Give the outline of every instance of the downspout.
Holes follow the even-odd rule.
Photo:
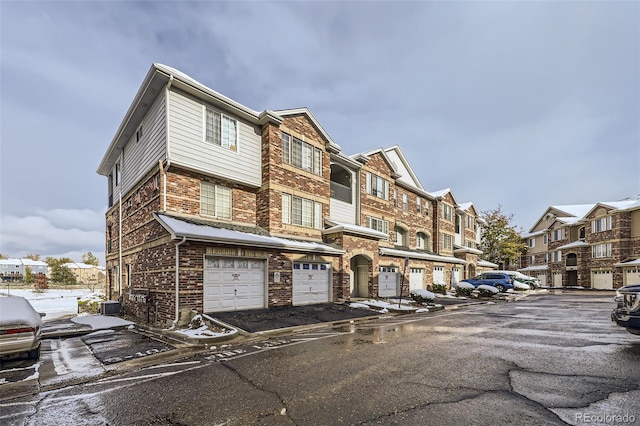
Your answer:
[[[179,318],[179,246],[186,241],[186,237],[183,237],[181,241],[176,244],[176,249],[175,256],[176,260],[175,269],[175,318],[173,324],[173,328],[177,327],[178,322]]]
[[[117,281],[119,293],[119,299],[122,298],[122,223],[123,219],[122,214],[122,188],[123,184],[122,180],[123,170],[123,153],[122,151],[119,159],[120,169],[120,173],[118,189],[118,193],[119,219],[118,221],[119,229],[118,233],[119,237],[118,247],[119,249],[118,262]]]
[[[172,73],[165,89],[165,128],[166,133],[165,137],[166,145],[166,156],[167,162],[165,168],[164,167],[163,180],[162,196],[163,198],[162,211],[165,212],[167,211],[167,192],[166,194],[167,187],[166,183],[167,179],[167,172],[170,166],[171,161],[170,146],[170,104],[169,100],[170,94],[170,89],[174,78]],[[162,171],[162,165],[161,168]]]

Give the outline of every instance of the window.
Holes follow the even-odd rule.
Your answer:
[[[529,247],[531,248],[535,247],[535,238],[529,238]]]
[[[465,215],[465,228],[470,229],[474,229],[474,219],[473,217],[469,215]]]
[[[449,250],[453,248],[453,237],[449,234],[443,234],[443,249],[447,249]]]
[[[529,264],[531,265],[535,264],[535,255],[531,255],[533,256],[530,256],[529,260]]]
[[[562,229],[557,229],[552,231],[551,236],[551,241],[559,241],[564,239],[564,228],[560,228]]]
[[[223,219],[231,219],[232,213],[232,205],[231,200],[232,192],[231,188],[221,186],[205,182],[201,182],[200,205],[200,214],[212,216]]]
[[[281,136],[283,163],[290,164],[301,169],[318,175],[322,175],[322,151],[314,146],[288,134],[283,132]]]
[[[142,139],[143,133],[143,127],[141,124],[140,126],[136,132],[136,142],[138,142]]]
[[[416,248],[422,250],[429,250],[430,248],[430,236],[424,233],[420,232],[419,231],[416,235]]]
[[[428,200],[425,200],[424,209],[425,215],[428,216],[429,216],[429,204]]]
[[[388,200],[389,196],[389,186],[388,181],[379,176],[366,172],[366,192],[379,198],[384,198],[382,199]]]
[[[476,245],[475,242],[467,240],[465,242],[466,247],[471,248],[475,248]]]
[[[395,208],[399,207],[398,206],[398,194],[396,189],[393,189],[393,203]]]
[[[611,243],[607,243],[605,244],[599,244],[592,246],[592,258],[598,258],[611,257],[612,253],[612,247]]]
[[[610,216],[606,216],[608,217],[604,217],[594,220],[592,220],[591,223],[592,233],[595,233],[610,230],[612,229],[612,217]]]
[[[390,273],[397,272],[397,267],[389,266],[379,266],[379,272],[386,272]]]
[[[562,256],[561,251],[555,251],[553,252],[552,253],[552,262],[559,262],[562,260]]]
[[[547,263],[548,261],[548,253],[545,253],[544,256],[544,263]]]
[[[402,246],[407,246],[408,244],[407,238],[407,234],[406,230],[405,230],[400,227],[396,226],[395,229],[395,245]]]
[[[320,229],[322,225],[322,204],[311,200],[284,193],[282,195],[282,222],[285,223],[313,228]]]
[[[402,198],[403,207],[403,211],[408,211],[408,195],[405,193],[403,193]]]
[[[388,221],[368,216],[366,218],[367,223],[367,227],[378,231],[383,233],[388,234],[389,230],[388,225]]]
[[[461,220],[460,215],[456,214],[455,217],[455,232],[456,234],[460,234],[461,230]]]
[[[237,121],[207,107],[206,109],[205,126],[205,140],[228,149],[235,151],[237,150],[238,130],[237,131],[238,126]]]
[[[119,185],[121,177],[120,164],[118,161],[115,165],[115,185],[116,187]]]
[[[543,236],[543,244],[546,244],[544,245],[548,244],[548,236],[549,235],[545,234]]]
[[[452,207],[446,204],[443,204],[443,216],[445,220],[452,221],[453,217],[453,211]]]
[[[422,199],[419,197],[417,197],[416,202],[416,209],[417,213],[421,213],[422,207]]]

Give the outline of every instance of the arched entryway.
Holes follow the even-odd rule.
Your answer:
[[[357,255],[352,257],[350,261],[351,277],[350,296],[356,298],[365,298],[370,297],[369,292],[369,287],[371,263],[371,259],[364,255]]]
[[[465,278],[472,278],[476,276],[476,269],[474,264],[469,264],[468,266],[467,273],[467,277]]]

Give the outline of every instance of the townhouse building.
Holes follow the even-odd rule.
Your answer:
[[[48,271],[48,266],[46,262],[23,258],[10,258],[8,259],[0,259],[0,279],[4,281],[23,281],[29,269],[33,275],[45,275]]]
[[[559,287],[566,286],[579,286],[596,289],[612,289],[633,283],[640,283],[640,196],[620,201],[600,202],[590,204],[550,206],[523,238],[528,246],[528,251],[521,260],[522,267],[520,271],[538,278],[543,286]]]
[[[479,264],[477,213],[472,203],[458,204],[450,189],[428,193],[420,182],[398,145],[350,155],[344,154],[307,108],[255,111],[224,96],[171,67],[153,63],[96,171],[107,178],[109,207],[106,216],[106,247],[107,297],[121,301],[123,312],[139,321],[163,326],[177,321],[187,311],[211,312],[310,304],[357,298],[391,297],[438,283],[451,285],[489,266]]]

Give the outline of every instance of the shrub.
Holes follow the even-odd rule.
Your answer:
[[[456,296],[461,297],[461,296],[466,297],[470,297],[474,289],[475,288],[471,288],[460,286],[455,286]]]
[[[480,297],[491,297],[500,292],[494,287],[486,285],[480,285],[477,289]]]
[[[433,302],[435,298],[435,294],[427,290],[415,289],[410,292],[410,296],[416,303],[421,304],[428,304]]]
[[[442,284],[434,283],[432,288],[434,293],[442,294],[446,294],[446,292],[447,288],[445,284]]]

